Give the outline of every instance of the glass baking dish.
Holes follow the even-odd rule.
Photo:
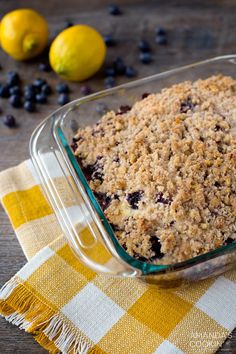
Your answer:
[[[60,224],[63,232],[76,256],[87,266],[98,273],[105,273],[112,276],[135,277],[143,281],[165,287],[171,287],[216,275],[234,267],[236,263],[236,242],[222,247],[180,263],[165,265],[152,264],[134,259],[122,248],[91,190],[70,146],[74,135],[76,126],[81,127],[96,123],[101,116],[103,109],[116,110],[122,105],[132,105],[135,101],[140,100],[143,93],[156,92],[175,83],[187,80],[194,80],[221,73],[236,78],[236,55],[227,55],[196,63],[138,80],[76,100],[60,108],[39,125],[32,135],[30,142],[30,155],[47,197],[52,206]]]

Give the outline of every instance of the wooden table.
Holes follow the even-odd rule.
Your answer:
[[[139,77],[141,77],[202,59],[225,54],[234,53],[236,49],[236,2],[232,0],[198,1],[136,1],[116,1],[121,4],[124,14],[114,17],[107,14],[106,5],[110,2],[105,0],[95,1],[67,0],[64,7],[57,5],[62,2],[56,0],[44,1],[1,0],[1,13],[3,14],[17,7],[31,7],[40,11],[48,20],[51,33],[51,37],[62,28],[66,19],[95,26],[102,34],[113,33],[117,40],[117,46],[108,50],[107,64],[118,55],[123,57],[127,64],[135,66],[139,72]],[[50,97],[49,105],[40,106],[38,112],[30,114],[21,109],[11,109],[6,100],[1,99],[0,105],[3,113],[0,118],[7,113],[15,114],[19,127],[13,129],[6,128],[0,121],[0,171],[17,164],[29,157],[28,150],[28,144],[31,133],[41,120],[58,107],[56,103],[56,93]],[[7,217],[0,206],[0,286],[22,267],[26,261]],[[38,354],[45,352],[30,336],[0,318],[0,353]],[[3,81],[7,71],[16,69],[21,75],[24,83],[30,83],[34,78],[43,77],[47,79],[53,87],[60,81],[53,72],[48,74],[39,72],[38,64],[45,57],[26,63],[16,63],[0,50],[0,59],[3,69],[0,73],[1,81]],[[137,42],[141,37],[149,40],[152,45],[154,58],[152,65],[143,65],[138,62]],[[154,30],[156,26],[163,26],[168,32],[168,45],[162,46],[155,44],[154,37]],[[231,338],[226,341],[219,353],[236,353],[236,330]],[[100,73],[88,82],[95,92],[103,88],[103,75]],[[70,98],[76,98],[80,96],[80,84],[71,84],[72,93]],[[121,77],[118,82],[123,82],[128,80]]]

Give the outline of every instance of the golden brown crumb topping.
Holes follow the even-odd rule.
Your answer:
[[[156,263],[169,263],[178,262],[209,251],[236,239],[236,82],[230,77],[220,75],[193,82],[187,81],[162,90],[159,94],[153,94],[135,103],[131,109],[124,107],[117,113],[110,111],[94,126],[79,129],[75,137],[75,154],[79,159],[92,189],[97,197],[119,241],[131,256]]]

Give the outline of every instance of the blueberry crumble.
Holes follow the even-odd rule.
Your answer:
[[[165,264],[179,262],[207,252],[224,245],[230,244],[236,240],[236,82],[230,77],[218,75],[193,82],[187,81],[162,90],[159,94],[144,93],[141,99],[132,106],[122,105],[118,110],[106,112],[96,125],[78,130],[72,142],[73,151],[84,172],[87,179],[121,245],[132,256],[142,261]]]

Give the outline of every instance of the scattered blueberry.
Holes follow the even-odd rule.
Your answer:
[[[120,15],[122,13],[118,5],[114,4],[112,4],[108,6],[108,10],[109,14],[116,16],[116,15]]]
[[[4,125],[5,125],[11,128],[12,126],[13,128],[16,124],[16,121],[14,116],[9,114],[7,115],[3,118],[3,121]]]
[[[35,95],[34,91],[30,90],[26,91],[25,91],[24,95],[24,99],[27,101],[34,102],[36,101],[35,96]]]
[[[183,113],[187,113],[188,110],[193,110],[194,106],[194,105],[190,97],[188,97],[185,101],[181,102],[180,108],[180,112]]]
[[[40,93],[36,95],[35,98],[37,103],[43,104],[47,103],[47,98],[46,94],[42,93]]]
[[[228,237],[225,242],[226,245],[230,244],[236,241],[230,237]]]
[[[169,205],[173,202],[171,201],[173,200],[166,198],[163,197],[163,193],[161,192],[160,191],[157,195],[156,199],[156,203],[160,203],[162,204]]]
[[[111,34],[107,34],[103,36],[104,41],[107,47],[110,47],[115,45],[116,43],[116,42]]]
[[[157,27],[155,31],[156,33],[156,35],[166,35],[166,33],[165,29],[161,27]]]
[[[167,36],[165,35],[157,35],[155,39],[156,43],[162,45],[168,44],[167,43]]]
[[[142,99],[144,99],[150,95],[151,94],[146,92],[142,94]]]
[[[217,180],[214,184],[214,186],[218,187],[217,188],[221,187],[221,185]]]
[[[94,192],[94,194],[98,201],[100,205],[103,210],[107,209],[111,202],[111,197],[106,195],[105,193],[99,192]]]
[[[35,102],[29,101],[25,101],[24,104],[24,109],[29,112],[35,112],[36,108],[35,104],[33,103]]]
[[[33,84],[28,84],[30,85],[25,85],[24,88],[24,92],[28,91],[36,93],[35,92],[37,91]]]
[[[69,98],[68,94],[66,93],[61,93],[58,98],[57,103],[58,101],[58,104],[62,106],[66,104],[70,101]]]
[[[18,86],[12,86],[14,87],[10,87],[9,91],[10,95],[20,95],[21,93],[20,87]]]
[[[138,44],[138,48],[139,48],[141,52],[150,52],[151,49],[150,46],[149,42],[145,40],[141,40]]]
[[[84,96],[91,94],[92,92],[92,91],[91,87],[87,85],[82,85],[84,86],[81,86],[80,90],[82,95],[86,95]]]
[[[114,67],[108,67],[106,68],[105,68],[104,72],[105,76],[115,76],[116,73]]]
[[[7,84],[11,86],[14,86],[19,84],[20,80],[20,78],[17,72],[13,71],[11,71],[7,73]]]
[[[52,94],[51,93],[52,91],[50,86],[46,83],[47,84],[44,84],[41,88],[41,93],[45,94],[46,95]]]
[[[111,88],[115,86],[115,81],[114,77],[110,76],[108,76],[104,81],[106,89],[107,88]]]
[[[117,75],[121,75],[125,74],[126,68],[125,64],[122,58],[118,57],[117,57],[113,63],[113,66],[115,70],[115,72]]]
[[[33,87],[40,90],[43,85],[46,84],[46,80],[45,80],[41,78],[36,78],[38,79],[34,80],[33,85]]]
[[[128,105],[122,105],[124,106],[120,106],[116,114],[117,115],[121,115],[126,113],[131,110],[131,107]]]
[[[133,67],[129,66],[127,67],[126,68],[125,73],[126,77],[132,78],[133,77],[137,76],[137,72]]]
[[[141,52],[139,55],[139,60],[144,64],[150,64],[152,61],[152,57],[151,53],[147,52]]]
[[[40,63],[39,66],[39,70],[43,72],[50,72],[51,70],[51,68],[49,64],[45,63]]]
[[[101,102],[100,102],[96,105],[96,109],[97,113],[101,114],[101,115],[105,114],[108,110],[108,108],[105,103]]]
[[[56,90],[58,93],[68,93],[70,92],[69,87],[66,83],[59,83],[58,85],[57,83]]]
[[[216,125],[214,129],[215,132],[222,130],[222,128],[218,125],[216,123]]]
[[[135,191],[137,192],[129,193],[128,194],[126,198],[132,209],[138,209],[138,204],[142,197],[143,193],[143,191]]]
[[[4,98],[8,98],[10,97],[10,93],[9,89],[10,91],[10,86],[7,84],[0,86],[0,97]]]
[[[20,95],[12,95],[11,97],[10,95],[9,101],[12,106],[12,107],[16,108],[20,108],[22,105],[22,103]]]
[[[159,259],[164,257],[164,253],[161,252],[161,244],[159,238],[155,236],[153,236],[150,238],[151,248],[152,250],[155,254],[154,258],[159,258]]]
[[[69,28],[75,25],[74,24],[72,21],[68,20],[66,20],[64,25],[64,29]]]

